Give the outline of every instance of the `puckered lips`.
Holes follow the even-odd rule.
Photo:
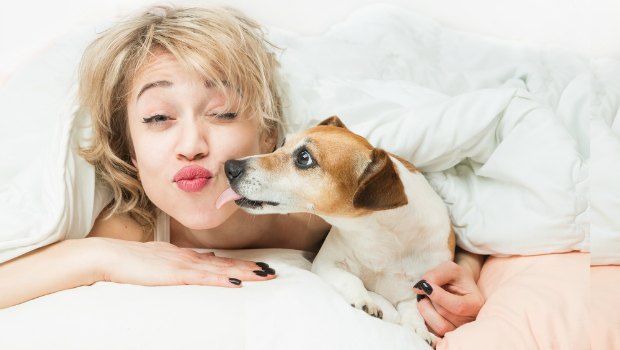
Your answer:
[[[173,180],[177,185],[180,189],[186,192],[198,192],[202,190],[209,182],[209,180],[213,177],[211,172],[205,168],[197,165],[189,165],[179,170],[174,176]]]
[[[259,209],[266,205],[276,206],[280,204],[279,203],[268,201],[262,201],[252,200],[242,196],[236,192],[232,188],[228,188],[220,195],[216,201],[216,208],[219,209],[228,202],[233,201],[239,206],[243,208],[252,209]]]

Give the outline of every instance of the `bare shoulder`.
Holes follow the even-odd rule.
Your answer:
[[[152,234],[146,234],[141,226],[127,214],[115,214],[108,218],[107,219],[107,214],[104,210],[96,220],[94,225],[89,234],[88,237],[103,237],[134,241],[145,241],[152,240]]]

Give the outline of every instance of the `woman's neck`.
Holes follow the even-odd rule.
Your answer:
[[[242,210],[236,210],[231,217],[222,224],[217,227],[211,229],[197,230],[189,229],[181,224],[173,218],[170,218],[170,236],[171,243],[181,247],[196,248],[226,249],[239,249],[253,247],[263,238],[264,234],[268,228],[274,225],[275,215],[251,215]]]

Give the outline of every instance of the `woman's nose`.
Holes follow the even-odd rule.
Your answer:
[[[208,155],[209,149],[206,132],[197,122],[187,122],[181,126],[181,130],[177,137],[178,137],[177,144],[177,158],[182,159],[186,159],[191,161],[201,159]]]

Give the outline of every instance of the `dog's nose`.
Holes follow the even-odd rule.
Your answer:
[[[244,160],[229,160],[225,162],[225,172],[229,182],[231,182],[238,178],[243,174],[245,167],[246,161]]]

